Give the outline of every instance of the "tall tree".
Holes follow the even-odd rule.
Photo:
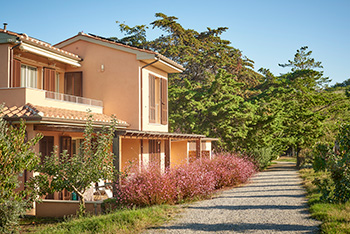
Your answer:
[[[280,137],[279,143],[295,150],[298,157],[302,148],[309,147],[313,145],[324,133],[323,128],[323,124],[327,116],[326,110],[331,104],[328,94],[324,88],[329,79],[323,76],[323,72],[315,69],[322,69],[321,62],[317,62],[311,57],[312,51],[308,51],[308,47],[305,46],[298,50],[294,57],[294,60],[289,60],[287,64],[279,64],[283,67],[291,67],[291,71],[278,77],[274,77],[268,70],[262,70],[266,76],[264,84],[262,84],[263,92],[260,96],[260,106],[264,103],[276,103],[272,112],[278,112],[279,121],[280,125],[279,128],[282,133]]]
[[[19,191],[17,190],[20,185],[18,178],[19,174],[22,173],[33,170],[39,161],[39,157],[33,150],[33,146],[37,144],[42,137],[41,135],[38,135],[33,138],[28,140],[26,136],[26,128],[23,120],[18,127],[10,125],[2,118],[2,107],[0,107],[0,172],[0,233],[12,233],[16,232],[19,217],[25,214],[27,208],[31,208],[34,200],[36,199],[36,190],[32,190],[29,186],[25,190]]]

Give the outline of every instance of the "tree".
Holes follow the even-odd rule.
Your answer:
[[[222,39],[221,35],[229,28],[219,27],[215,29],[208,28],[202,32],[198,32],[192,29],[186,29],[178,23],[176,17],[159,13],[155,14],[158,19],[150,24],[154,28],[161,29],[165,33],[152,41],[146,40],[145,25],[131,27],[119,24],[120,30],[127,35],[120,41],[139,46],[140,41],[148,41],[142,44],[144,47],[157,52],[183,65],[186,70],[180,74],[170,74],[168,78],[169,82],[169,122],[171,131],[206,134],[211,137],[220,137],[219,149],[230,150],[241,148],[237,143],[237,139],[244,137],[247,131],[246,124],[252,119],[254,108],[252,104],[244,102],[246,97],[253,95],[256,90],[248,89],[258,84],[261,75],[253,71],[253,61],[243,56],[239,50],[231,46],[229,41]],[[140,40],[141,34],[144,38]]]
[[[111,123],[108,129],[104,128],[99,132],[95,133],[92,124],[92,116],[90,113],[84,133],[84,139],[80,149],[80,153],[76,154],[70,155],[65,150],[58,158],[56,152],[53,152],[51,156],[47,156],[43,162],[37,167],[37,171],[41,173],[41,174],[35,177],[32,182],[36,187],[40,189],[41,194],[51,193],[55,191],[62,191],[64,188],[71,192],[75,192],[79,196],[80,204],[80,209],[79,214],[82,215],[85,213],[85,203],[84,192],[95,183],[102,179],[104,180],[113,178],[113,160],[111,151],[111,147],[115,130],[117,124],[115,119],[113,117]]]
[[[326,83],[329,82],[328,78],[323,77],[323,72],[315,69],[322,68],[321,62],[317,62],[311,57],[312,51],[307,51],[308,47],[305,46],[298,50],[294,57],[294,60],[289,60],[287,64],[279,64],[283,67],[291,67],[291,72],[282,75],[278,77],[274,77],[268,70],[261,70],[266,76],[263,86],[264,90],[259,96],[260,100],[260,107],[267,103],[271,107],[271,103],[275,104],[271,109],[274,113],[278,112],[278,121],[280,124],[279,128],[281,132],[281,139],[278,143],[294,149],[299,160],[301,149],[312,146],[317,141],[324,135],[323,126],[328,113],[326,111],[332,104],[328,94],[324,88]]]
[[[40,160],[38,155],[33,152],[33,147],[42,137],[41,135],[37,135],[32,139],[26,140],[26,129],[24,121],[21,121],[18,127],[9,124],[0,116],[0,196],[0,233],[13,233],[16,229],[20,215],[25,214],[26,209],[31,207],[32,204],[36,197],[36,191],[28,187],[22,191],[16,191],[20,184],[18,177],[20,173],[33,170],[39,161]]]

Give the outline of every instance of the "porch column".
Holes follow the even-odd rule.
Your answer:
[[[112,149],[113,155],[114,176],[113,187],[113,196],[117,195],[116,194],[116,187],[119,183],[119,174],[121,167],[120,169],[121,155],[121,136],[117,134],[116,133],[113,139],[113,145]]]
[[[201,158],[201,149],[202,151],[201,146],[201,139],[200,138],[196,140],[196,158],[199,159]]]

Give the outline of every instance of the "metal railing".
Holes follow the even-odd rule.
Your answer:
[[[50,99],[61,101],[71,102],[76,103],[88,105],[103,107],[103,102],[99,100],[96,100],[82,97],[65,94],[54,92],[49,91],[45,91],[45,98]]]

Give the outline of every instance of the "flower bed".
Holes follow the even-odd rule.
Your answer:
[[[232,154],[227,154],[223,155],[216,155],[213,160],[206,159],[198,160],[192,163],[169,169],[164,172],[159,171],[159,165],[151,164],[146,168],[139,169],[137,166],[131,166],[129,170],[121,177],[118,189],[117,202],[118,205],[130,207],[135,206],[146,206],[158,204],[174,204],[193,199],[207,197],[211,195],[215,190],[236,185],[247,181],[249,177],[253,175],[256,171],[256,166],[246,158],[239,157]]]

